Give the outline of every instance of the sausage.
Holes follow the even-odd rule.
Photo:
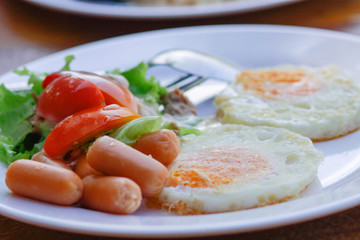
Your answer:
[[[162,129],[157,131],[144,134],[132,145],[132,147],[143,153],[147,155],[151,155],[152,157],[160,162],[166,166],[170,164],[178,155],[180,151],[180,142],[177,136],[174,131],[166,129]]]
[[[142,199],[141,190],[139,186],[133,181],[127,178],[111,176],[89,175],[84,178],[83,181],[84,188],[83,195],[80,201],[82,205],[91,209],[112,213],[119,214],[130,214],[137,210],[140,207]]]
[[[168,178],[168,170],[164,165],[152,158],[121,142],[108,136],[102,136],[95,141],[89,149],[87,155],[87,160],[90,166],[106,175],[121,176],[129,178],[135,181],[141,188],[143,196],[150,197],[158,195],[162,190]]]
[[[86,155],[84,154],[83,154],[79,156],[76,164],[74,168],[75,173],[77,173],[79,177],[83,179],[85,177],[89,175],[102,175],[102,173],[96,170],[89,165],[86,159]]]
[[[58,159],[53,159],[48,156],[44,151],[41,151],[32,156],[31,160],[33,160],[39,162],[45,163],[53,166],[65,168],[71,170],[71,168],[70,167],[66,165],[66,163]]]
[[[83,185],[81,179],[72,171],[64,168],[58,167],[35,161],[22,159],[14,162],[10,165],[6,173],[5,183],[12,192],[18,195],[61,205],[70,205],[78,201],[82,195]]]

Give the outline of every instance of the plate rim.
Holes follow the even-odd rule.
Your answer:
[[[123,227],[119,229],[120,231],[115,231],[107,232],[108,228],[94,229],[95,224],[89,224],[81,229],[77,228],[77,225],[72,225],[72,221],[62,222],[61,226],[54,225],[57,221],[53,221],[54,218],[44,219],[46,220],[53,220],[50,222],[45,222],[43,218],[38,217],[25,219],[21,217],[28,214],[21,215],[22,212],[15,209],[10,213],[7,214],[6,209],[11,209],[0,204],[1,215],[17,221],[44,228],[78,234],[82,234],[107,237],[152,238],[156,238],[160,239],[167,238],[194,237],[205,237],[246,233],[254,231],[271,229],[279,227],[285,227],[294,224],[299,224],[324,217],[344,211],[359,205],[360,201],[360,193],[358,195],[346,198],[346,201],[342,200],[337,201],[318,207],[309,208],[304,211],[295,211],[290,214],[283,214],[270,224],[263,226],[262,221],[268,221],[266,217],[259,223],[258,219],[253,220],[244,228],[239,229],[237,221],[233,222],[224,226],[218,223],[215,223],[211,225],[206,224],[206,231],[201,230],[201,224],[194,228],[189,229],[188,227],[180,226],[174,226],[171,228],[166,230],[154,227],[155,226],[147,226],[139,231],[139,229],[125,226],[126,230],[125,232]],[[232,214],[230,213],[215,213],[210,215]],[[328,210],[329,208],[334,208],[330,213]],[[187,216],[174,216],[177,217],[189,217]],[[287,223],[284,223],[284,219],[286,219]],[[244,212],[248,210],[240,210]],[[32,201],[38,202],[35,200],[29,200]],[[17,214],[13,214],[15,211]],[[301,217],[299,218],[299,212]],[[341,203],[339,207],[339,202]]]

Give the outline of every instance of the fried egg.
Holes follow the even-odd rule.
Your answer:
[[[162,207],[176,212],[180,214],[199,214],[232,211],[257,207],[278,203],[298,196],[315,178],[319,164],[323,158],[321,152],[315,149],[310,139],[296,133],[283,129],[264,126],[252,127],[236,124],[226,124],[206,129],[201,136],[190,135],[182,139],[181,152],[174,162],[168,166],[169,172],[169,178],[167,184],[156,200]]]
[[[326,66],[319,68],[304,66],[285,65],[273,68],[252,69],[243,71],[237,78],[235,82],[231,83],[215,98],[214,103],[217,110],[217,115],[223,123],[234,123],[255,126],[263,125],[286,128],[317,141],[331,139],[352,132],[360,127],[360,87],[343,70],[336,66]]]

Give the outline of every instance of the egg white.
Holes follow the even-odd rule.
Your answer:
[[[253,172],[245,173],[241,176],[236,176],[234,180],[228,184],[217,183],[210,187],[199,188],[185,185],[180,182],[175,186],[166,185],[157,200],[163,207],[182,214],[191,214],[210,213],[232,211],[274,204],[295,197],[313,181],[317,173],[318,166],[323,158],[321,152],[315,149],[310,139],[296,133],[284,129],[262,126],[256,127],[234,124],[224,124],[224,125],[207,129],[199,136],[190,136],[183,138],[181,151],[178,157],[168,168],[170,173],[186,164],[205,165],[216,168],[219,164],[215,161],[208,163],[200,153],[207,150],[210,156],[213,149],[246,149],[258,153],[264,163],[259,163],[268,167]],[[244,157],[243,161],[246,167],[256,166],[257,163]],[[241,164],[235,165],[231,163],[225,166],[239,168]],[[201,172],[198,172],[200,176],[207,178]],[[195,160],[192,162],[187,162],[190,158]],[[226,156],[221,159],[227,161]]]
[[[343,70],[336,66],[327,66],[319,68],[315,68],[308,66],[299,66],[287,65],[273,68],[255,69],[258,70],[274,70],[297,71],[313,76],[309,84],[318,84],[320,89],[315,92],[305,96],[288,96],[277,99],[266,98],[253,91],[246,89],[241,81],[231,82],[228,87],[215,98],[214,104],[218,111],[217,115],[223,123],[235,123],[256,126],[262,125],[286,128],[318,141],[330,139],[346,134],[355,130],[360,127],[360,86],[346,74]]]

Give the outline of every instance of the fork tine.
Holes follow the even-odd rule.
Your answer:
[[[201,76],[192,74],[192,73],[182,71],[175,68],[171,66],[162,64],[158,64],[150,62],[148,67],[162,66],[166,66],[178,73],[182,73],[182,77],[181,75],[176,79],[171,82],[166,84],[165,87],[168,88],[172,88],[176,87],[185,92],[209,79],[208,78],[208,77]]]
[[[184,76],[179,78],[179,79],[176,80],[171,83],[170,82],[167,86],[166,84],[166,87],[169,88],[176,85],[177,84],[178,84],[183,81],[193,76],[192,74],[188,74]]]
[[[200,76],[198,77],[194,80],[178,88],[181,90],[185,92],[186,91],[200,84],[208,79],[207,77],[202,77]]]

